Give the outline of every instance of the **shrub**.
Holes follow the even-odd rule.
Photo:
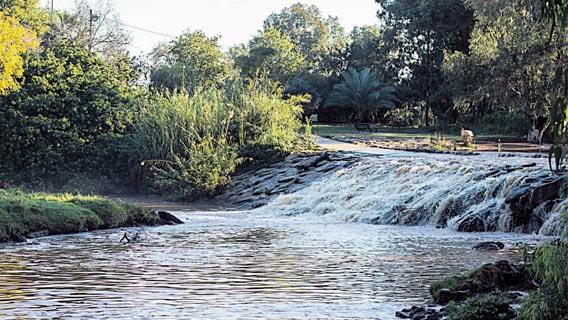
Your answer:
[[[299,132],[301,128],[299,98],[293,97],[287,100],[282,98],[282,92],[267,80],[248,84],[238,81],[229,82],[223,89],[214,88],[200,89],[191,94],[180,92],[157,94],[143,101],[142,112],[136,124],[130,147],[134,173],[152,190],[186,200],[212,195],[229,183],[229,178],[248,151],[259,147],[288,153],[296,147],[295,142],[301,136]]]
[[[514,319],[515,315],[514,311],[510,306],[511,301],[501,297],[493,295],[470,298],[460,305],[454,302],[450,302],[447,307],[449,320],[503,320]]]
[[[535,278],[542,283],[540,288],[534,292],[532,292],[523,304],[519,314],[519,320],[564,320],[568,319],[566,312],[568,308],[568,246],[565,241],[559,241],[557,242],[540,246],[535,252],[533,262],[531,269]],[[568,224],[568,215],[566,215],[565,220]],[[565,240],[568,236],[565,233]]]
[[[81,48],[66,41],[53,42],[43,52],[31,52],[26,55],[26,67],[20,90],[1,98],[0,119],[0,138],[3,142],[0,146],[0,171],[12,173],[4,179],[16,180],[42,189],[48,180],[57,186],[62,184],[79,172],[92,172],[96,174],[115,175],[124,172],[123,168],[114,170],[120,161],[118,152],[112,148],[120,144],[131,123],[133,114],[132,105],[132,91],[126,84],[128,80],[120,73],[96,56]]]

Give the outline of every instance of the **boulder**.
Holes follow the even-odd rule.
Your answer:
[[[506,199],[504,203],[508,204],[511,211],[512,225],[513,228],[519,228],[524,232],[535,231],[528,229],[537,228],[541,226],[536,226],[532,218],[534,210],[545,202],[558,199],[562,196],[564,187],[567,181],[565,177],[550,176],[537,181],[529,180],[513,190]]]
[[[172,214],[168,212],[164,211],[158,211],[157,213],[160,219],[167,224],[172,224],[170,225],[179,224],[184,224],[184,222],[179,219]]]
[[[27,235],[28,240],[29,239],[33,239],[43,237],[45,237],[49,235],[49,231],[47,230],[40,230],[42,231],[33,232]]]
[[[485,232],[488,230],[486,221],[480,216],[476,214],[472,214],[470,215],[466,215],[457,221],[457,231],[464,232]]]
[[[505,245],[504,243],[497,241],[489,241],[487,242],[482,242],[474,246],[473,249],[478,250],[494,251],[498,251],[504,249]]]

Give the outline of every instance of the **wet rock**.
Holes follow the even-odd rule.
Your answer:
[[[279,178],[278,181],[280,183],[287,183],[292,182],[298,179],[298,176],[291,176],[287,177]]]
[[[531,221],[535,209],[544,203],[548,201],[559,199],[563,196],[563,190],[567,182],[565,177],[560,177],[550,176],[534,182],[531,180],[527,181],[509,193],[508,197],[505,199],[505,203],[508,204],[511,211],[511,219],[512,227],[520,230],[524,232],[538,231],[539,225],[533,220]]]
[[[159,217],[164,223],[169,224],[184,224],[184,222],[179,219],[172,214],[168,212],[164,211],[158,211],[157,213]]]
[[[468,289],[463,290],[441,289],[438,294],[438,298],[436,300],[437,303],[444,305],[450,302],[451,301],[463,301],[465,300],[472,295],[472,292]]]
[[[485,220],[480,216],[476,214],[472,214],[470,215],[466,215],[457,221],[457,231],[464,232],[487,232],[487,224]]]
[[[478,250],[494,251],[498,251],[504,249],[505,245],[504,243],[497,241],[489,241],[487,242],[482,242],[474,246],[473,249]]]
[[[402,319],[423,320],[438,320],[443,318],[443,314],[441,312],[443,308],[439,305],[428,305],[426,306],[414,306],[411,308],[407,308],[396,312],[395,315],[398,318]]]
[[[33,232],[27,235],[28,240],[29,239],[33,239],[43,237],[45,237],[49,235],[49,231],[47,230],[40,230],[42,231]]]
[[[489,293],[497,291],[503,292],[510,291],[523,291],[533,289],[534,285],[527,265],[523,264],[516,264],[503,260],[495,263],[489,263],[484,265],[479,269],[472,273],[466,276],[461,276],[451,277],[452,281],[444,280],[432,286],[431,291],[436,303],[445,305],[451,301],[459,302],[476,295]],[[447,283],[448,287],[439,288],[446,285]]]

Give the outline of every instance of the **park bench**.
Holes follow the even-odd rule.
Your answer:
[[[359,132],[369,131],[370,132],[378,132],[379,127],[377,126],[379,125],[368,123],[355,123],[354,125],[355,129]]]

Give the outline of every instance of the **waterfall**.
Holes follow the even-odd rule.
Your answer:
[[[560,196],[538,193],[523,195],[532,192],[544,182],[554,178],[543,161],[539,163],[527,163],[527,160],[474,157],[447,157],[388,157],[366,158],[347,168],[335,172],[294,193],[282,195],[260,210],[285,215],[311,215],[339,221],[381,224],[430,225],[442,228],[446,227],[459,231],[494,231],[538,233],[548,235],[560,233],[563,227],[560,213],[568,209],[568,202],[563,201]],[[528,209],[531,213],[525,218],[521,217]],[[532,204],[542,198],[542,203]]]

